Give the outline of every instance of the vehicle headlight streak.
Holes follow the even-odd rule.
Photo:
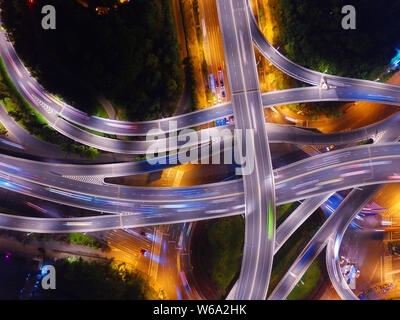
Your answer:
[[[12,142],[2,139],[0,139],[1,142],[8,145],[24,150],[26,148],[22,146]]]
[[[67,222],[62,225],[69,226],[88,226],[92,225],[92,222]]]
[[[94,197],[88,196],[77,194],[72,193],[59,190],[51,188],[47,188],[48,191],[65,196],[86,201],[92,201]]]
[[[317,187],[329,184],[331,184],[343,181],[345,179],[341,178],[336,178],[338,179],[334,179],[322,182],[316,184]]]
[[[31,190],[31,188],[26,187],[18,185],[17,184],[2,180],[0,180],[0,186],[2,186],[6,188],[7,189],[13,189],[19,191],[27,190]]]

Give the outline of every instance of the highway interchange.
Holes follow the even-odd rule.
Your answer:
[[[400,150],[396,142],[400,135],[397,130],[400,119],[398,114],[370,126],[342,133],[320,134],[304,129],[270,123],[264,117],[263,109],[295,102],[322,101],[371,101],[400,106],[400,90],[398,86],[362,80],[350,79],[323,74],[299,66],[288,60],[269,44],[257,26],[248,0],[217,0],[217,4],[231,96],[231,102],[183,115],[146,122],[128,122],[92,117],[58,100],[43,89],[24,67],[3,29],[0,38],[0,53],[10,77],[24,98],[59,132],[79,142],[106,151],[124,154],[145,154],[152,141],[125,141],[107,138],[88,132],[84,128],[119,136],[145,136],[150,129],[161,134],[210,123],[218,118],[234,115],[235,125],[197,131],[198,142],[189,147],[207,150],[220,142],[210,141],[209,132],[217,134],[224,129],[252,129],[256,133],[248,148],[257,155],[254,170],[237,180],[189,187],[167,188],[130,187],[106,184],[104,178],[130,175],[165,169],[178,164],[162,163],[152,166],[144,162],[133,162],[93,165],[79,165],[34,161],[0,154],[0,187],[5,189],[58,203],[110,214],[81,218],[33,218],[0,214],[0,228],[29,232],[84,232],[194,221],[244,214],[246,223],[245,242],[242,267],[238,281],[229,297],[235,299],[266,299],[273,256],[296,229],[335,191],[364,186],[362,190],[354,189],[328,219],[302,252],[267,299],[285,299],[313,261],[327,244],[328,271],[335,288],[343,299],[357,299],[343,281],[338,266],[338,247],[349,223],[378,190],[383,183],[399,182]],[[302,145],[346,145],[368,139],[374,138],[373,145],[346,148],[312,157],[273,170],[269,143],[290,143]],[[254,56],[253,42],[263,55],[280,70],[313,86],[261,94]],[[275,205],[306,199],[279,228],[275,231]],[[167,139],[160,139],[160,152],[175,150],[180,146]]]

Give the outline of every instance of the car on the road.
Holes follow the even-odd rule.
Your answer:
[[[220,65],[218,67],[218,71],[219,81],[221,85],[221,88],[224,88],[224,79],[222,69]]]
[[[148,251],[145,249],[140,249],[140,253],[143,255],[145,255]]]
[[[213,74],[209,74],[209,86],[211,90],[212,93],[215,94],[215,83]]]

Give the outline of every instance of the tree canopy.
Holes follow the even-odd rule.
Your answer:
[[[400,37],[398,33],[400,26],[400,2],[391,0],[372,1],[366,0],[355,0],[350,3],[356,8],[356,30],[344,30],[340,24],[345,15],[341,13],[342,8],[349,3],[344,0],[328,0],[324,1],[316,0],[282,0],[279,2],[282,32],[281,42],[285,45],[286,57],[302,65],[322,72],[326,71],[332,74],[368,79],[372,79],[381,73],[390,62],[392,57],[396,54],[395,48],[400,45]]]
[[[89,7],[82,6],[77,0],[36,0],[33,5],[24,0],[0,0],[2,11],[2,20],[20,56],[46,88],[65,97],[82,110],[92,113],[93,98],[99,92],[120,108],[129,120],[141,120],[170,113],[174,108],[182,90],[183,72],[180,65],[177,38],[170,0],[136,0],[121,5],[117,0],[104,1],[85,0]],[[43,15],[40,11],[44,5],[53,5],[56,9],[56,30],[45,30],[40,26]],[[105,14],[98,14],[95,8],[103,5],[111,9]]]
[[[56,290],[46,290],[40,298],[59,299],[75,299],[79,300],[92,299],[97,300],[110,299],[123,300],[127,299],[134,300],[157,299],[156,291],[151,288],[148,282],[139,273],[130,271],[126,269],[124,264],[117,264],[113,262],[89,262],[82,259],[74,260],[66,258],[57,260],[54,264],[56,271]]]

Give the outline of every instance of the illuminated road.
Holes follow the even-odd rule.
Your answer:
[[[91,133],[75,125],[101,132],[116,135],[146,135],[151,130],[165,133],[192,127],[211,122],[216,119],[232,115],[232,107],[230,102],[225,103],[188,114],[152,121],[131,123],[94,117],[89,117],[80,111],[57,100],[45,91],[29,74],[17,56],[13,47],[6,39],[7,37],[4,31],[0,31],[0,53],[11,78],[21,94],[49,123],[57,131],[78,142],[104,151],[127,154],[145,154],[149,147],[154,145],[155,141],[131,141],[121,140],[104,137]],[[400,91],[397,95],[392,92],[386,97],[380,88],[369,88],[361,87],[356,90],[352,88],[340,88],[328,90],[321,90],[317,88],[310,88],[294,89],[263,94],[262,102],[265,107],[290,103],[310,101],[354,101],[361,100],[365,101],[382,102],[393,104],[400,100]],[[160,152],[176,149],[177,145],[183,145],[183,141],[172,142],[161,139],[158,143]],[[207,131],[202,130],[202,136],[199,131],[197,141],[204,142]],[[36,141],[32,145],[47,151],[42,142]]]
[[[132,214],[98,216],[81,218],[36,218],[1,215],[0,228],[31,232],[83,232],[183,222],[237,215],[244,213],[244,207],[243,187],[240,180],[193,187],[175,188],[166,188],[164,196],[157,196],[159,200],[147,202],[110,199],[70,193],[57,189],[57,193],[49,191],[47,187],[29,182],[22,179],[13,178],[9,183],[2,179],[0,187],[41,198],[48,198],[52,201],[104,212],[122,210]],[[398,182],[400,178],[395,172],[400,166],[400,151],[397,144],[368,145],[341,150],[311,158],[281,168],[275,171],[277,204],[282,204],[310,197],[280,228],[277,237],[278,243],[274,251],[284,242],[287,235],[297,229],[319,202],[326,198],[328,193],[347,189],[354,186]],[[150,188],[128,188],[150,193],[155,192]],[[214,193],[221,189],[225,189],[224,195],[216,198]],[[333,164],[329,160],[336,157],[341,160]],[[180,199],[188,190],[189,199]],[[167,191],[174,190],[169,199]],[[203,195],[195,190],[202,190],[206,191]],[[232,193],[236,188],[237,194]],[[211,196],[207,197],[208,192]]]
[[[154,145],[154,141],[131,141],[119,140],[100,136],[81,129],[71,123],[100,132],[121,136],[126,135],[131,136],[148,134],[149,130],[157,130],[165,133],[192,127],[211,122],[216,119],[232,115],[231,103],[229,102],[188,114],[157,120],[132,123],[88,116],[82,112],[57,100],[45,91],[28,72],[17,56],[13,47],[7,40],[7,34],[2,29],[0,37],[0,52],[8,72],[14,83],[25,98],[49,123],[56,130],[70,138],[81,143],[104,151],[128,154],[144,154],[150,145]],[[382,102],[393,104],[400,100],[400,91],[387,93],[380,87],[373,87],[359,86],[355,91],[354,87],[326,90],[321,90],[317,88],[310,88],[294,89],[264,94],[262,100],[265,107],[290,103],[312,101],[354,101],[361,100],[365,101]],[[175,144],[159,140],[160,152],[176,148]],[[177,123],[171,126],[172,121]],[[183,143],[178,141],[178,145]]]
[[[259,83],[246,7],[244,0],[217,0],[218,13],[226,59],[226,63],[231,93],[231,99],[236,129],[251,131],[250,139],[246,141],[246,150],[250,150],[257,155],[253,168],[249,167],[249,172],[243,172],[243,177],[245,201],[245,235],[243,255],[243,261],[239,277],[237,281],[236,299],[262,299],[266,297],[272,265],[272,259],[274,247],[275,221],[275,199],[271,157],[265,127],[265,123]],[[249,156],[245,166],[252,165]]]
[[[265,299],[268,287],[273,255],[288,238],[331,193],[363,185],[362,190],[358,189],[352,191],[318,231],[273,291],[268,299],[285,299],[318,254],[329,243],[327,253],[328,270],[335,288],[343,298],[354,298],[346,288],[340,290],[343,280],[338,272],[337,259],[338,247],[348,224],[384,183],[400,181],[400,150],[396,143],[380,144],[396,140],[400,116],[396,114],[374,125],[347,132],[324,135],[301,129],[265,123],[263,108],[297,102],[320,101],[369,101],[395,105],[400,105],[400,87],[381,83],[322,74],[302,67],[288,60],[269,44],[258,27],[249,4],[249,0],[217,0],[218,15],[222,37],[231,97],[231,102],[185,115],[145,122],[126,122],[92,117],[59,101],[49,94],[31,77],[18,58],[4,31],[0,34],[0,53],[12,80],[25,99],[59,132],[81,143],[107,151],[126,154],[143,154],[155,142],[116,140],[95,135],[76,126],[120,136],[144,136],[151,129],[170,132],[211,122],[219,118],[234,115],[236,129],[251,129],[255,134],[246,147],[257,155],[253,170],[241,180],[182,188],[152,188],[126,187],[103,184],[104,177],[121,176],[165,169],[177,164],[163,164],[151,166],[142,162],[92,166],[78,166],[35,162],[0,155],[0,187],[57,203],[103,212],[121,214],[79,218],[33,218],[0,214],[0,228],[31,232],[84,232],[201,220],[245,213],[246,221],[245,243],[241,273],[231,298],[240,299]],[[269,143],[292,143],[304,145],[337,145],[358,142],[372,137],[379,144],[350,148],[319,155],[272,171]],[[268,93],[261,96],[252,42],[268,60],[281,70],[297,79],[316,86]],[[275,205],[308,198],[277,230],[275,239]],[[208,150],[210,140],[205,129],[194,133],[198,140],[184,145]],[[176,149],[182,144],[160,139],[158,152]],[[215,128],[217,133],[234,127]],[[177,120],[177,126],[171,126],[172,120]],[[322,84],[328,84],[328,89],[323,89]],[[92,176],[93,181],[84,181]]]
[[[286,299],[294,287],[304,274],[313,261],[327,244],[326,260],[329,277],[335,289],[342,299],[356,300],[357,298],[346,284],[343,278],[338,265],[338,254],[342,238],[349,224],[359,212],[373,197],[382,187],[382,185],[377,184],[355,189],[344,199],[341,204],[317,232],[304,249],[289,270],[281,280],[270,295],[269,299],[274,300]],[[390,127],[383,134],[377,138],[376,143],[384,143],[388,141],[397,141],[400,136],[396,127]],[[393,165],[395,170],[400,167]],[[396,178],[393,176],[388,178]]]
[[[351,201],[345,199],[323,225],[314,236],[294,262],[287,272],[272,292],[268,299],[271,300],[281,300],[286,299],[289,294],[311,264],[314,259],[316,258],[325,246],[331,236],[333,230],[338,228],[343,220],[347,222],[351,219],[368,203],[370,199],[364,197],[363,192],[356,192],[359,190],[353,190],[348,197],[351,197]],[[365,190],[377,192],[380,188],[379,184],[374,186],[365,187]]]

